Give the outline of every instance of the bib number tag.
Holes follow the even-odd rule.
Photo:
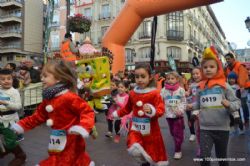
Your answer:
[[[66,131],[64,130],[52,130],[51,134],[50,135],[50,139],[49,146],[48,148],[49,152],[62,152],[64,149],[66,145],[67,140],[66,135]]]
[[[202,95],[200,99],[201,108],[220,108],[224,106],[221,103],[222,99],[222,95],[220,94],[208,94],[206,95]]]
[[[178,99],[168,99],[167,102],[168,106],[175,107],[178,105],[179,101]]]
[[[144,135],[149,135],[150,133],[150,118],[139,118],[133,117],[132,120],[132,125],[131,130],[137,131],[141,133],[144,137]]]

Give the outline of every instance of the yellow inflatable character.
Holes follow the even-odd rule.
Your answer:
[[[87,59],[80,60],[76,62],[78,78],[78,87],[79,89],[83,89],[82,93],[84,98],[86,99],[92,108],[97,109],[104,109],[102,104],[101,101],[101,97],[105,95],[110,93],[110,66],[108,57],[104,56],[100,56],[102,57],[95,57]]]

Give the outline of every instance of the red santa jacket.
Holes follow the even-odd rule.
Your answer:
[[[49,151],[49,157],[38,164],[41,166],[55,166],[59,165],[64,166],[72,165],[81,166],[85,166],[90,165],[90,159],[85,150],[85,142],[83,138],[87,137],[94,125],[94,113],[91,107],[82,99],[77,95],[68,91],[64,91],[66,92],[53,98],[49,100],[44,100],[38,107],[33,115],[23,119],[18,122],[19,127],[25,131],[29,130],[45,122],[50,126],[53,131],[65,131],[67,140],[65,145],[62,151],[58,152]],[[69,135],[69,131],[74,132],[80,135],[70,134]],[[49,145],[51,144],[51,135]]]

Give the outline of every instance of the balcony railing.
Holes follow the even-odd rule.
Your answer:
[[[22,30],[20,29],[15,30],[17,29],[15,29],[11,29],[13,30],[4,30],[0,31],[0,38],[16,37],[17,37],[21,38],[22,36]]]
[[[139,39],[150,39],[151,37],[151,33],[149,32],[139,32]]]
[[[21,48],[22,48],[20,44],[10,44],[8,45],[4,45],[0,46],[0,53],[8,53],[12,52],[21,53],[22,52]]]
[[[0,0],[0,7],[12,7],[10,6],[17,7],[22,7],[23,3],[23,0]]]
[[[55,21],[51,23],[51,27],[56,27],[60,26],[60,25],[59,21]]]
[[[0,47],[3,49],[12,49],[12,48],[16,49],[20,49],[21,47],[21,45],[19,44],[10,44],[8,45],[4,45]]]
[[[184,40],[184,31],[169,30],[167,32],[167,39],[170,40],[174,40],[179,41]]]
[[[109,12],[107,13],[103,13],[99,14],[99,20],[106,19],[111,19],[111,13]]]
[[[14,21],[17,22],[21,22],[22,21],[21,16],[21,14],[10,14],[6,15],[1,15],[0,17],[0,21],[1,23],[6,22]]]

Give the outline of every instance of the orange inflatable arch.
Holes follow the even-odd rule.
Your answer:
[[[222,1],[224,0],[127,0],[125,3],[123,8],[119,14],[113,22],[108,30],[105,34],[102,40],[103,53],[108,53],[113,55],[112,72],[116,73],[120,70],[124,71],[125,67],[125,45],[131,37],[138,27],[145,17],[146,18],[172,12],[191,8],[206,5]]]

